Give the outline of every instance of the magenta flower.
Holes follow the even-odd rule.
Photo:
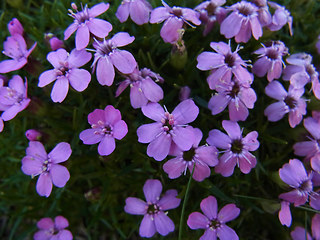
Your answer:
[[[205,229],[204,233],[200,239],[203,240],[213,240],[218,238],[222,240],[238,240],[239,238],[234,230],[226,225],[226,223],[238,217],[240,213],[240,209],[234,204],[226,204],[218,213],[218,207],[216,197],[210,196],[201,201],[200,206],[201,209],[204,214],[198,212],[194,212],[190,214],[187,221],[187,225],[192,229]]]
[[[201,182],[206,178],[210,176],[211,172],[209,167],[212,167],[218,164],[218,153],[217,149],[213,146],[198,146],[202,138],[202,134],[201,130],[197,128],[193,128],[189,126],[188,128],[192,129],[194,133],[193,144],[190,150],[186,151],[182,151],[177,147],[172,155],[176,156],[176,157],[167,161],[163,166],[164,171],[168,174],[169,178],[172,179],[178,178],[182,173],[186,174],[187,169],[189,169],[191,175],[192,171],[193,173],[192,177],[197,181]]]
[[[104,110],[100,109],[96,109],[88,115],[88,121],[92,128],[91,129],[87,129],[81,132],[79,136],[83,143],[89,145],[99,143],[98,148],[98,153],[105,156],[111,154],[115,149],[115,139],[120,140],[127,134],[128,130],[127,125],[125,121],[121,120],[121,114],[119,110],[108,104]]]
[[[320,239],[320,214],[315,214],[312,219],[311,224],[312,236],[308,233],[304,227],[296,227],[291,233],[292,240],[318,240]],[[307,239],[306,238],[307,236]]]
[[[226,0],[209,0],[201,3],[193,9],[200,13],[200,17],[199,18],[201,22],[201,24],[205,25],[205,30],[204,28],[203,35],[205,36],[211,31],[214,26],[215,22],[221,23],[225,18],[227,14],[227,10],[221,6],[226,3]]]
[[[123,0],[117,10],[116,15],[120,22],[122,23],[126,21],[130,14],[132,21],[139,25],[144,25],[142,24],[148,23],[149,19],[150,12],[152,11],[152,7],[150,3],[148,1],[144,0]]]
[[[254,53],[259,55],[258,58],[259,58],[253,65],[252,72],[259,77],[264,77],[267,73],[267,78],[270,83],[272,80],[280,78],[282,71],[282,67],[284,64],[282,60],[282,57],[288,54],[288,50],[285,46],[281,41],[273,41],[267,45],[262,45],[263,47],[255,51]]]
[[[233,53],[231,50],[231,46],[223,42],[215,43],[217,42],[211,42],[209,46],[217,52],[204,52],[200,54],[197,58],[198,63],[197,68],[203,71],[212,70],[207,80],[210,89],[214,90],[221,82],[226,83],[230,82],[233,74],[242,83],[247,84],[252,82],[252,78],[250,74],[245,67],[248,65],[241,59],[237,52],[241,49],[238,47]]]
[[[253,109],[255,102],[257,98],[254,90],[247,85],[241,83],[235,79],[229,83],[222,84],[216,88],[217,92],[216,94],[212,96],[208,104],[208,107],[211,111],[212,115],[216,115],[216,114],[220,113],[228,106],[230,120],[235,121],[245,121],[249,114],[248,108]],[[253,77],[251,74],[251,78],[253,82]]]
[[[253,4],[245,1],[241,1],[229,7],[232,12],[229,16],[225,18],[223,22],[221,23],[220,32],[222,34],[228,39],[235,37],[235,40],[237,43],[242,42],[248,42],[251,37],[251,31],[253,36],[257,41],[262,35],[262,29],[260,21],[259,23],[258,12],[259,8]]]
[[[66,97],[69,89],[69,82],[76,91],[81,92],[86,89],[88,85],[91,80],[91,74],[87,70],[78,68],[89,62],[91,58],[91,54],[83,50],[78,51],[77,49],[72,50],[70,54],[64,49],[58,49],[57,51],[51,52],[47,55],[47,60],[53,65],[54,69],[43,72],[39,77],[39,81],[38,86],[43,87],[49,84],[54,81],[56,81],[52,89],[51,95],[52,101],[61,103]]]
[[[30,141],[39,141],[41,139],[42,135],[38,130],[32,129],[30,129],[26,131],[25,134],[26,138]]]
[[[299,143],[294,144],[293,149],[294,147],[294,153],[299,156],[304,156],[308,160],[310,160],[311,165],[312,169],[318,172],[320,172],[320,148],[319,144],[320,140],[320,122],[313,118],[309,117],[305,119],[304,120],[304,126],[307,131],[311,134],[312,138],[308,137],[309,141],[297,142]]]
[[[1,52],[5,55],[13,59],[8,60],[4,60],[0,62],[0,73],[6,73],[20,69],[26,64],[27,64],[27,59],[36,46],[37,42],[28,50],[27,51],[27,46],[25,41],[21,34],[14,34],[13,36],[9,36],[5,42],[4,41],[3,46],[4,50]]]
[[[0,87],[0,110],[4,112],[1,115],[1,119],[4,121],[8,121],[14,118],[17,114],[23,110],[29,105],[30,101],[30,100],[27,96],[27,81],[24,83],[22,79],[19,75],[14,75],[10,81],[9,80],[8,87],[4,86]]]
[[[293,128],[300,123],[303,117],[306,113],[306,101],[302,98],[301,98],[304,92],[304,89],[296,89],[291,85],[288,92],[284,89],[282,85],[277,81],[273,81],[269,83],[265,89],[266,94],[270,97],[279,101],[275,103],[273,103],[266,108],[264,112],[265,116],[267,116],[269,121],[274,122],[278,121],[283,118],[286,113],[289,113],[289,125]]]
[[[289,186],[294,189],[289,192],[280,194],[279,198],[294,204],[294,206],[299,206],[305,204],[308,200],[309,196],[313,190],[312,177],[312,173],[307,174],[302,162],[297,159],[291,159],[288,163],[284,164],[282,168],[279,170],[279,174],[282,181],[289,185]]]
[[[92,65],[93,71],[96,70],[96,74],[98,82],[103,85],[111,86],[114,80],[115,74],[114,66],[119,72],[124,74],[128,74],[132,73],[137,66],[136,60],[130,52],[124,50],[120,50],[116,47],[121,47],[129,44],[133,42],[135,38],[124,32],[120,32],[116,34],[109,40],[104,39],[103,42],[96,41],[92,44],[96,50],[94,57],[94,61]]]
[[[94,18],[108,10],[109,6],[109,3],[102,3],[96,4],[96,5],[89,9],[86,4],[82,11],[78,12],[77,7],[73,2],[72,8],[77,11],[75,14],[71,9],[69,15],[74,18],[74,22],[65,30],[64,35],[64,40],[67,40],[76,30],[76,37],[75,41],[76,49],[79,50],[84,49],[89,43],[90,37],[90,33],[97,37],[101,38],[105,38],[109,33],[112,29],[112,25],[105,20]]]
[[[130,101],[133,108],[140,108],[143,106],[147,105],[148,102],[157,102],[163,99],[163,91],[161,87],[154,82],[164,82],[160,75],[155,73],[150,70],[145,68],[139,71],[137,67],[132,73],[127,75],[125,80],[120,83],[116,92],[116,98],[130,85]]]
[[[16,34],[21,35],[23,35],[24,31],[24,29],[22,25],[18,19],[17,18],[13,18],[8,24],[8,26],[7,26],[9,31],[12,36]]]
[[[291,16],[289,11],[282,6],[274,2],[269,1],[268,4],[269,6],[275,10],[270,23],[267,27],[272,31],[277,31],[281,29],[285,24],[288,24],[289,28],[290,35],[293,35],[292,29],[292,25],[293,19]]]
[[[37,222],[37,226],[40,230],[34,234],[34,240],[72,240],[73,238],[72,234],[69,230],[65,229],[69,226],[68,220],[62,216],[56,216],[53,222],[51,218],[43,218],[39,221]]]
[[[207,140],[209,144],[218,148],[224,149],[223,154],[219,160],[219,164],[215,167],[215,171],[225,177],[231,176],[233,172],[236,165],[240,168],[241,172],[247,174],[255,167],[257,162],[255,156],[250,153],[250,151],[254,151],[258,149],[259,143],[257,139],[258,135],[257,131],[253,131],[247,134],[246,137],[242,137],[242,131],[239,126],[237,122],[225,120],[223,120],[222,123],[223,128],[225,129],[228,135],[227,135],[216,129],[210,131]]]
[[[162,0],[163,7],[159,7],[155,9],[151,12],[150,21],[152,24],[156,23],[160,23],[165,21],[160,31],[160,35],[164,41],[173,44],[177,42],[181,35],[181,31],[183,28],[184,23],[188,24],[188,25],[192,26],[191,22],[196,25],[200,25],[202,23],[199,19],[199,13],[191,9],[187,8],[183,8],[174,6],[172,8],[168,5]]]
[[[145,116],[155,121],[154,123],[146,124],[141,126],[137,129],[138,141],[142,143],[150,143],[147,148],[147,155],[158,161],[162,160],[167,156],[172,145],[175,144],[183,151],[190,150],[194,142],[194,132],[190,128],[186,128],[187,124],[195,120],[199,113],[199,109],[191,99],[189,99],[180,103],[171,114],[167,110],[162,108],[160,104],[156,103],[150,103],[140,108]]]
[[[32,178],[39,175],[38,181],[37,182],[36,189],[39,195],[49,197],[51,193],[52,189],[52,182],[56,187],[63,188],[68,181],[70,177],[69,172],[67,168],[58,163],[65,162],[69,158],[72,152],[70,145],[65,142],[58,143],[55,148],[48,154],[47,154],[45,149],[41,142],[35,141],[30,141],[27,149],[26,150],[26,156],[22,160],[22,165],[21,169],[25,175],[32,175]]]
[[[157,232],[164,236],[173,231],[175,227],[173,222],[167,215],[167,210],[173,209],[178,207],[180,203],[180,199],[176,197],[178,194],[176,190],[167,190],[165,194],[161,198],[160,196],[162,189],[162,183],[158,180],[154,180],[150,179],[145,182],[143,187],[143,191],[146,199],[146,202],[140,199],[133,197],[128,197],[126,200],[126,204],[124,208],[125,212],[130,214],[137,215],[144,215],[143,219],[140,225],[139,232],[140,236],[150,238]]]

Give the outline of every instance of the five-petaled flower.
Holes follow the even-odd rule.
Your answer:
[[[166,191],[164,195],[160,197],[162,190],[162,183],[158,180],[149,179],[145,183],[143,187],[143,191],[146,199],[146,202],[140,199],[133,197],[127,197],[124,209],[126,213],[137,215],[144,215],[143,219],[140,225],[139,231],[140,237],[146,237],[150,238],[157,232],[164,236],[173,231],[175,227],[173,222],[167,215],[167,210],[173,209],[178,207],[180,203],[180,199],[176,197],[178,194],[176,190],[172,189]]]

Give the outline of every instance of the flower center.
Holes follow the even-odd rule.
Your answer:
[[[182,16],[182,12],[181,8],[177,7],[173,7],[172,12],[172,14],[179,18],[180,17]]]
[[[231,91],[229,92],[229,96],[232,98],[236,98],[238,95],[240,91],[240,86],[236,81],[233,86]]]
[[[253,11],[253,7],[252,9],[251,5],[247,4],[240,4],[240,6],[238,8],[239,13],[247,17],[247,16],[252,15]]]
[[[195,149],[192,147],[190,150],[186,151],[183,152],[183,159],[186,161],[192,161],[195,154]]]
[[[206,10],[209,16],[214,15],[217,8],[217,5],[211,1],[208,5],[207,4]]]
[[[297,101],[293,98],[289,96],[287,96],[284,101],[285,103],[290,109],[294,109],[297,105]]]
[[[156,204],[149,204],[147,211],[148,214],[153,215],[158,213],[159,211],[159,206]]]
[[[214,219],[210,221],[209,228],[216,229],[220,227],[221,225],[220,221],[218,219]]]
[[[233,141],[231,145],[231,151],[236,154],[240,154],[241,153],[243,148],[243,144],[241,140],[242,139],[237,139],[233,140]]]
[[[112,133],[113,127],[108,124],[103,122],[103,121],[100,120],[96,123],[98,124],[92,124],[91,127],[97,130],[93,133],[95,134],[106,135],[111,135]]]
[[[161,121],[163,125],[163,129],[166,131],[171,131],[173,128],[174,123],[174,119],[173,115],[168,113],[169,112],[165,112],[165,118],[161,118],[163,119]]]
[[[266,56],[272,60],[274,60],[278,59],[279,54],[277,50],[272,48],[268,48],[270,49],[267,49]]]
[[[307,195],[312,191],[313,187],[312,183],[310,179],[307,180],[303,182],[302,183],[299,188],[298,188],[300,192],[304,195]]]
[[[51,163],[51,159],[48,158],[48,159],[43,162],[42,167],[42,173],[45,172],[49,172],[50,171]]]
[[[226,55],[224,60],[228,67],[232,68],[235,64],[235,61],[236,59],[233,54],[228,53],[227,55]]]

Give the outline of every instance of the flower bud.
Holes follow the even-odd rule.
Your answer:
[[[191,91],[189,87],[187,86],[183,86],[185,87],[181,87],[180,91],[179,96],[180,101],[183,101],[189,98],[190,97],[190,93]]]
[[[23,35],[24,30],[23,27],[17,18],[13,18],[8,24],[8,29],[11,35],[17,34],[22,35]]]
[[[42,136],[42,134],[38,131],[34,129],[31,129],[27,130],[25,134],[26,138],[30,141],[39,141]]]

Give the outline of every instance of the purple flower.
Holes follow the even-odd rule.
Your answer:
[[[2,51],[3,54],[13,59],[8,60],[4,60],[0,62],[0,73],[6,73],[20,69],[26,64],[27,64],[27,59],[36,46],[37,42],[28,50],[27,51],[27,46],[25,41],[21,34],[14,34],[13,36],[9,36],[5,42],[3,44],[4,51]]]
[[[137,129],[138,141],[142,143],[150,143],[147,148],[147,155],[158,161],[162,160],[167,156],[172,145],[175,144],[183,151],[190,150],[194,142],[194,132],[190,128],[186,128],[187,124],[195,120],[199,113],[199,109],[191,99],[189,99],[180,103],[171,114],[167,110],[162,108],[160,104],[156,103],[151,103],[141,108],[142,111],[145,116],[155,121],[154,123],[146,124],[141,126]]]
[[[42,135],[40,132],[34,129],[30,129],[26,131],[25,134],[26,138],[30,141],[39,141],[41,139]]]
[[[183,8],[174,6],[172,8],[168,5],[162,0],[163,7],[159,7],[153,10],[150,17],[150,23],[160,23],[165,21],[160,31],[160,35],[164,41],[173,44],[177,42],[181,35],[181,31],[185,22],[188,25],[192,26],[191,22],[196,25],[200,25],[202,23],[199,19],[199,13],[191,9],[187,8]]]
[[[227,14],[227,10],[221,6],[226,3],[226,0],[208,0],[210,1],[205,1],[201,3],[193,9],[200,13],[200,17],[199,18],[201,22],[201,24],[205,25],[205,28],[203,34],[205,36],[211,31],[214,26],[216,22],[220,23],[223,21]]]
[[[21,35],[23,35],[24,31],[24,29],[22,25],[18,19],[17,18],[13,18],[8,24],[8,26],[7,26],[9,31],[12,36],[16,34]]]
[[[251,31],[254,39],[259,39],[262,35],[262,28],[258,16],[258,12],[259,8],[253,4],[245,1],[241,1],[229,7],[232,12],[229,16],[225,18],[221,24],[220,31],[225,37],[229,39],[235,36],[235,41],[239,43],[240,42],[248,42],[251,37]]]
[[[76,30],[76,40],[75,38],[76,49],[79,50],[84,49],[89,43],[90,37],[90,33],[100,38],[105,38],[112,29],[112,25],[108,22],[104,20],[95,18],[96,17],[101,14],[108,10],[109,6],[109,3],[100,3],[96,5],[89,9],[86,4],[83,10],[78,13],[76,5],[73,2],[72,8],[77,11],[76,13],[69,9],[69,15],[74,18],[74,22],[65,30],[64,35],[64,40],[67,40]]]
[[[143,106],[147,105],[148,102],[157,102],[163,99],[163,91],[161,87],[154,82],[163,82],[162,77],[158,74],[157,74],[146,68],[139,71],[138,66],[132,73],[127,75],[125,80],[120,83],[116,92],[116,98],[130,85],[130,101],[133,108],[140,108]]]
[[[307,240],[319,240],[320,238],[320,214],[315,214],[312,219],[311,224],[312,236],[307,232],[305,228],[299,226],[294,229],[295,230],[291,232],[291,236],[293,240],[306,240],[306,236],[307,238]]]
[[[282,225],[287,225],[285,226],[290,227],[292,222],[292,218],[290,208],[290,203],[286,201],[281,201],[281,206],[280,210],[278,214],[279,219]]]
[[[189,126],[186,128],[191,128],[194,133],[193,144],[190,150],[186,151],[183,151],[178,148],[176,148],[173,154],[169,154],[176,156],[176,157],[166,162],[163,166],[164,171],[167,173],[170,179],[174,179],[179,177],[183,172],[185,175],[188,168],[191,174],[193,172],[192,177],[197,181],[202,181],[206,178],[210,176],[211,172],[209,167],[212,167],[218,164],[218,154],[217,149],[213,146],[198,146],[202,138],[202,134],[201,130],[197,128],[193,128]]]
[[[299,156],[304,156],[310,161],[312,169],[318,172],[320,172],[320,148],[319,144],[320,140],[320,122],[313,118],[309,117],[305,119],[304,120],[304,126],[307,131],[311,134],[312,138],[308,136],[309,140],[310,141],[297,142],[299,143],[294,144],[293,149],[294,147],[294,153]]]
[[[267,78],[270,83],[272,80],[280,78],[282,71],[282,65],[284,65],[283,60],[282,62],[282,57],[288,54],[288,50],[285,46],[281,41],[273,41],[266,45],[262,45],[263,47],[255,51],[254,53],[259,55],[258,59],[253,65],[252,72],[259,77],[264,77],[267,73]]]
[[[116,15],[120,22],[122,23],[126,21],[130,14],[132,21],[139,25],[142,25],[149,22],[149,15],[152,10],[152,6],[151,5],[148,1],[144,0],[123,0],[117,10]]]
[[[61,103],[66,97],[68,92],[69,86],[69,82],[76,91],[81,92],[86,89],[88,85],[91,80],[91,74],[87,70],[78,68],[90,61],[92,55],[84,50],[77,51],[79,50],[73,49],[70,54],[64,49],[58,49],[57,51],[51,52],[47,55],[47,59],[54,67],[54,69],[43,72],[39,77],[39,81],[38,86],[43,87],[49,84],[54,81],[56,81],[52,89],[51,95],[52,101]]]
[[[232,176],[235,166],[238,165],[242,173],[248,174],[255,166],[257,162],[255,156],[248,151],[254,151],[258,149],[259,143],[257,139],[258,135],[257,131],[253,131],[247,134],[246,137],[242,137],[242,131],[239,126],[237,122],[223,120],[222,125],[228,134],[227,135],[216,129],[210,131],[207,140],[209,144],[218,148],[225,149],[223,154],[219,160],[219,164],[215,167],[215,171],[225,177]]]
[[[319,34],[318,39],[316,44],[316,48],[319,55],[320,53],[320,36]]]
[[[205,229],[204,233],[200,239],[203,240],[213,240],[217,238],[217,237],[222,240],[238,240],[239,238],[234,230],[226,225],[226,223],[238,217],[240,213],[240,209],[234,204],[228,204],[223,207],[218,213],[217,201],[215,197],[209,196],[201,201],[200,206],[201,209],[204,214],[198,212],[194,212],[190,214],[187,221],[187,225],[192,229]]]
[[[176,198],[178,194],[177,191],[172,189],[167,191],[161,198],[160,196],[162,189],[162,183],[158,180],[154,180],[150,179],[145,182],[143,187],[143,191],[146,199],[146,202],[140,199],[133,197],[127,197],[124,209],[126,213],[137,215],[144,215],[143,219],[140,225],[139,232],[140,236],[150,238],[157,232],[164,236],[173,231],[175,227],[173,222],[167,215],[167,210],[173,209],[178,207],[180,203],[180,199]]]
[[[52,183],[57,187],[61,188],[65,186],[70,177],[69,172],[67,168],[58,163],[65,162],[69,158],[72,152],[70,145],[65,142],[58,143],[55,148],[48,154],[47,154],[45,149],[41,142],[35,141],[30,141],[27,149],[26,150],[26,156],[22,160],[22,165],[21,169],[25,175],[32,175],[32,178],[39,175],[38,181],[37,182],[36,189],[39,195],[48,197],[51,193],[52,189]]]
[[[56,216],[53,222],[51,218],[43,218],[39,221],[37,222],[37,226],[40,230],[34,234],[34,240],[72,240],[73,238],[72,234],[69,230],[65,229],[69,226],[68,220],[62,216]]]
[[[190,98],[191,89],[187,86],[184,86],[180,88],[179,96],[179,100],[182,101],[186,100]]]
[[[248,108],[252,109],[257,98],[255,92],[252,88],[246,84],[243,84],[235,79],[235,80],[228,83],[222,84],[216,87],[217,93],[212,96],[208,104],[208,107],[211,111],[212,115],[215,115],[221,112],[228,106],[230,120],[235,121],[245,121],[249,114]],[[251,74],[251,78],[253,82],[253,77]]]
[[[258,7],[258,15],[259,21],[262,27],[269,25],[271,22],[272,17],[271,16],[267,3],[267,0],[252,0],[250,1]]]
[[[307,174],[302,162],[297,159],[291,159],[288,163],[284,164],[282,168],[279,170],[279,174],[282,181],[289,185],[293,190],[289,192],[280,194],[279,198],[294,204],[294,206],[299,206],[305,204],[308,200],[309,196],[313,190],[312,178],[312,174]]]
[[[63,47],[63,41],[59,39],[56,37],[52,37],[51,39],[50,37],[49,43],[52,51],[58,50],[58,49]]]
[[[89,145],[99,143],[98,148],[98,153],[101,155],[110,155],[115,149],[115,139],[120,140],[127,134],[128,130],[127,125],[125,121],[121,120],[121,114],[119,110],[108,104],[104,110],[100,109],[96,109],[88,115],[88,121],[92,128],[91,129],[87,129],[81,132],[79,136],[83,143]]]
[[[116,47],[121,47],[129,44],[133,42],[135,38],[124,32],[120,32],[116,34],[109,40],[104,39],[102,43],[96,40],[93,45],[96,50],[94,57],[94,61],[92,65],[93,71],[96,70],[96,74],[98,82],[103,85],[111,86],[114,80],[115,74],[114,66],[119,72],[124,74],[128,74],[132,73],[137,66],[136,61],[131,53],[124,50],[120,50]]]
[[[252,78],[250,74],[245,67],[248,65],[241,59],[237,52],[241,49],[238,47],[233,53],[231,50],[231,46],[223,42],[211,42],[209,46],[217,52],[204,52],[200,54],[197,58],[198,63],[197,68],[203,71],[212,70],[207,80],[210,89],[214,90],[221,82],[226,83],[230,82],[233,74],[242,83],[251,84]]]
[[[17,114],[23,110],[29,105],[30,101],[30,100],[27,96],[27,81],[24,83],[22,79],[19,75],[14,75],[10,81],[9,80],[8,87],[4,86],[0,87],[0,110],[3,111],[1,118],[4,121],[8,121],[14,118]]]
[[[265,93],[270,97],[279,101],[275,103],[273,103],[266,108],[264,112],[265,116],[267,116],[269,121],[274,122],[278,121],[283,118],[286,113],[289,113],[289,125],[293,128],[300,123],[303,117],[306,113],[306,104],[305,99],[301,98],[304,92],[304,89],[296,89],[290,84],[288,93],[278,81],[273,81],[267,85],[265,89]]]
[[[293,20],[291,16],[289,11],[282,6],[274,2],[269,1],[268,3],[271,8],[275,9],[275,11],[272,17],[271,22],[267,27],[272,31],[277,31],[281,29],[285,24],[288,24],[289,28],[290,35],[292,35],[293,34],[292,29],[292,24]]]

